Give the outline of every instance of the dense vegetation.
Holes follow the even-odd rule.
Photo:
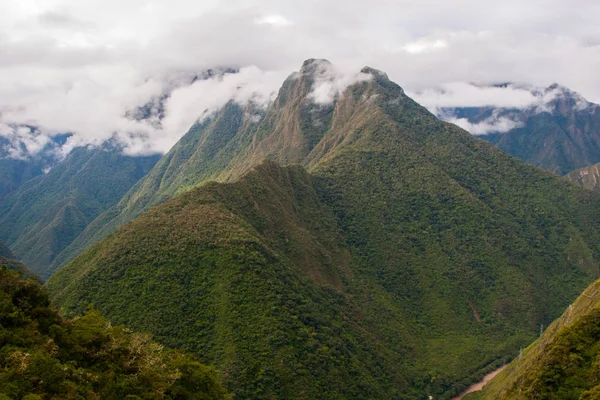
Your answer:
[[[492,107],[448,109],[444,111],[459,118],[465,118],[474,123],[479,123],[493,116],[497,118],[507,117],[518,123],[518,126],[506,132],[489,134],[481,136],[506,152],[529,163],[561,175],[600,162],[600,114],[598,105],[587,102],[577,94],[563,87],[553,84],[545,90],[546,96],[556,95],[542,110],[538,105],[523,109],[500,109]]]
[[[318,106],[309,97],[320,62],[309,60],[298,75],[290,77],[242,150],[236,153],[218,178],[238,177],[265,157],[284,163],[301,162],[311,174],[297,166],[284,168],[267,161],[234,183],[204,185],[150,210],[85,252],[54,275],[47,284],[55,301],[68,313],[79,313],[91,302],[112,319],[137,329],[152,331],[163,343],[192,350],[225,372],[226,385],[240,398],[421,398],[426,395],[448,399],[535,339],[540,324],[548,324],[597,276],[600,245],[600,196],[517,160],[454,126],[440,121],[409,98],[381,72],[366,68],[373,79],[350,86],[332,105]]]
[[[16,254],[39,275],[46,279],[54,270],[48,268],[56,256],[99,214],[117,202],[158,160],[158,156],[134,157],[122,155],[120,148],[110,143],[97,148],[80,147],[75,149],[49,172],[30,180],[8,195],[0,203],[0,238],[8,243]]]
[[[600,355],[600,280],[586,290],[563,314],[557,321],[553,322],[539,339],[529,347],[502,372],[488,384],[482,392],[473,395],[468,399],[529,399],[592,400],[600,397],[600,371],[597,366]]]
[[[157,343],[152,342],[149,335],[133,333],[121,326],[112,326],[98,311],[90,309],[82,316],[69,321],[61,318],[50,306],[46,291],[34,280],[26,279],[0,265],[0,399],[24,399],[31,400],[54,399],[191,399],[206,400],[227,398],[214,370],[201,364],[196,360],[178,351],[167,350]]]

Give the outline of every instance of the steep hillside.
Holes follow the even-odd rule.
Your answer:
[[[508,153],[529,163],[561,175],[600,162],[600,106],[586,101],[578,94],[555,84],[535,94],[547,101],[525,109],[508,109],[491,107],[446,109],[444,114],[457,118],[466,118],[470,123],[477,124],[492,118],[496,120],[506,118],[516,123],[517,127],[502,133],[491,133],[480,137],[489,141]]]
[[[21,259],[43,278],[47,278],[52,272],[49,267],[56,256],[76,238],[95,217],[114,204],[143,176],[149,171],[159,158],[158,156],[134,157],[122,155],[120,149],[110,143],[98,148],[76,148],[48,173],[33,179],[8,195],[0,204],[0,238],[8,243],[17,256]]]
[[[130,221],[142,212],[180,192],[187,190],[196,185],[209,179],[215,179],[231,160],[234,154],[242,149],[252,137],[252,132],[256,129],[255,114],[251,107],[244,109],[232,101],[217,114],[193,126],[190,130],[165,156],[161,158],[151,171],[127,192],[118,203],[98,216],[73,243],[60,254],[53,263],[49,270],[54,271],[92,244],[106,236],[120,226]]]
[[[150,330],[166,343],[192,349],[225,372],[227,386],[240,398],[421,398],[426,395],[449,398],[534,339],[540,324],[548,324],[597,276],[600,245],[600,196],[517,160],[455,126],[442,122],[409,98],[381,72],[366,68],[372,79],[352,85],[324,108],[312,102],[311,90],[295,91],[301,82],[295,74],[284,85],[274,106],[265,115],[250,146],[233,157],[230,169],[222,173],[236,176],[264,154],[283,162],[302,161],[310,175],[298,166],[284,168],[267,161],[234,183],[208,183],[150,210],[85,252],[53,276],[47,283],[53,297],[66,313],[78,312],[92,302],[111,318],[140,330]],[[309,77],[312,60],[302,68]],[[305,123],[317,115],[319,123]],[[315,113],[301,114],[310,106]]]
[[[600,354],[600,281],[597,281],[584,291],[582,295],[571,305],[566,310],[560,318],[553,322],[539,339],[526,349],[509,366],[487,385],[483,391],[474,395],[468,399],[587,399],[592,400],[600,397],[600,373],[598,369],[598,361]]]
[[[40,285],[33,280],[26,279],[0,266],[0,381],[0,399],[25,399],[29,400],[54,399],[123,399],[127,398],[148,399],[226,399],[226,395],[213,370],[201,364],[197,360],[177,351],[164,350],[162,346],[151,341],[149,335],[133,333],[120,326],[113,326],[95,310],[90,310],[83,316],[70,321],[64,320],[50,307],[47,294]]]
[[[588,189],[593,190],[600,190],[600,163],[587,167],[586,167],[569,173],[564,177],[573,182],[581,185]]]
[[[284,163],[314,164],[327,153],[326,147],[333,145],[330,141],[321,142],[323,135],[332,128],[333,104],[317,105],[307,99],[316,81],[328,80],[332,65],[324,60],[306,60],[299,73],[294,74],[284,82],[277,98],[266,113],[252,105],[240,106],[232,101],[215,115],[209,117],[193,126],[190,130],[156,166],[153,170],[127,193],[120,202],[94,220],[75,241],[57,257],[51,268],[55,271],[82,251],[145,211],[178,193],[183,192],[207,180],[225,181],[238,178],[266,157]],[[342,129],[346,123],[342,121],[337,128]]]

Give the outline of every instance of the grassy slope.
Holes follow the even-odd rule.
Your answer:
[[[523,351],[522,356],[518,357],[501,373],[488,384],[483,391],[473,395],[468,399],[596,399],[600,394],[600,373],[598,373],[598,358],[600,354],[600,281],[597,281],[584,291],[576,301],[566,309],[562,316],[550,325],[539,339]]]
[[[350,87],[329,111],[322,108],[318,123],[310,122],[316,113],[301,113],[308,101],[301,102],[300,80],[280,91],[279,119],[268,113],[260,127],[252,146],[261,154],[290,161],[301,154],[313,177],[289,178],[302,173],[295,168],[280,170],[269,163],[235,184],[209,184],[153,209],[85,253],[57,273],[47,285],[64,310],[78,311],[91,301],[115,320],[153,331],[168,344],[185,346],[204,355],[225,371],[230,387],[242,398],[311,398],[317,393],[324,398],[416,398],[428,394],[447,399],[535,338],[540,323],[547,324],[590,282],[598,277],[600,197],[511,157],[454,126],[443,123],[403,94],[402,90],[377,71],[365,69],[376,78]],[[251,165],[252,153],[235,154],[236,165]],[[280,145],[287,140],[305,145],[296,153]],[[270,134],[281,123],[290,124],[277,135]]]
[[[38,177],[28,182],[7,196],[0,204],[0,225],[6,229],[0,229],[0,237],[11,245],[13,251],[35,271],[46,279],[53,271],[49,267],[55,257],[77,237],[94,218],[113,204],[154,165],[159,156],[139,157],[130,157],[119,154],[120,150],[106,147],[93,149],[77,148],[63,161],[57,165],[47,174]]]
[[[46,399],[122,399],[126,398],[161,399],[225,399],[226,395],[213,370],[180,352],[163,350],[163,346],[153,343],[147,334],[134,334],[120,326],[113,326],[96,311],[91,310],[84,315],[71,321],[64,320],[50,307],[46,291],[34,280],[26,279],[0,265],[0,362],[0,400],[19,399],[37,400]]]

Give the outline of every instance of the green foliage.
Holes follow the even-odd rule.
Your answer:
[[[122,155],[120,149],[109,143],[97,148],[76,148],[49,172],[29,181],[3,199],[0,206],[0,238],[11,244],[13,251],[40,276],[47,278],[53,271],[49,267],[56,256],[74,240],[96,216],[117,202],[158,160],[158,156],[134,157]]]
[[[33,280],[25,279],[18,274],[0,266],[0,398],[37,400],[48,399],[123,399],[127,398],[152,399],[197,399],[206,400],[227,398],[225,391],[220,385],[215,372],[192,358],[174,350],[165,350],[162,346],[152,342],[149,335],[133,333],[121,326],[113,326],[94,309],[89,309],[83,316],[70,321],[63,320],[50,306],[45,290]]]

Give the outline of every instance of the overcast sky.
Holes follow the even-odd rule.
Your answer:
[[[521,104],[526,96],[521,92],[493,93],[468,87],[465,83],[521,82],[543,87],[556,82],[577,91],[593,102],[600,101],[600,0],[456,0],[372,0],[366,1],[318,0],[293,1],[257,0],[221,1],[204,0],[0,0],[0,134],[16,138],[28,135],[27,130],[13,130],[12,124],[38,125],[45,136],[67,131],[76,133],[71,144],[99,143],[117,133],[124,137],[133,132],[148,138],[130,145],[130,152],[166,151],[206,109],[212,111],[234,96],[240,103],[252,97],[266,105],[285,77],[297,69],[306,58],[328,58],[342,77],[367,65],[386,71],[390,78],[415,95],[431,88],[446,87],[451,105],[497,104]],[[131,111],[174,87],[161,127],[154,121],[136,121],[127,116]],[[206,69],[221,67],[242,69],[239,75],[190,83],[190,77]],[[431,95],[422,94],[422,101],[432,100]]]

